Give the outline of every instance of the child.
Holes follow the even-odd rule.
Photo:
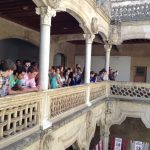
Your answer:
[[[25,89],[21,86],[23,86],[22,79],[24,79],[24,78],[26,71],[23,67],[18,67],[17,70],[14,71],[14,77],[15,83],[13,87],[12,88],[12,89],[17,90],[22,90]]]

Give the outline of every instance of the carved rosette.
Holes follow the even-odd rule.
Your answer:
[[[41,24],[50,25],[51,25],[51,18],[56,16],[56,11],[53,9],[49,7],[38,7],[40,8],[36,8],[36,13],[39,15],[41,15]]]

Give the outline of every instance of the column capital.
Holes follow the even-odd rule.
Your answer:
[[[86,41],[86,43],[92,43],[95,37],[95,35],[93,34],[83,34],[84,38]]]
[[[40,7],[36,8],[36,14],[41,15],[41,24],[50,25],[51,25],[51,18],[56,16],[56,10],[51,8],[52,7],[47,6],[45,7]]]
[[[112,47],[112,44],[106,43],[104,46],[106,52],[110,52]]]

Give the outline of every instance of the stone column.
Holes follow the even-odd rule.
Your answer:
[[[48,77],[49,69],[50,53],[50,36],[51,22],[51,18],[55,16],[56,16],[56,11],[52,9],[49,7],[39,7],[41,8],[36,8],[36,12],[39,16],[40,14],[40,34],[41,32],[40,39],[40,62],[39,64],[40,68],[39,72],[40,76],[40,86],[41,90],[47,90],[48,88],[48,84],[49,80]]]
[[[40,28],[41,26],[40,33],[41,33],[40,38],[40,68],[39,72],[40,76],[40,86],[41,90],[46,90],[48,89],[48,85],[49,79],[48,80],[49,67],[49,63],[50,57],[49,59],[50,53],[50,34],[51,22],[51,18],[56,15],[56,11],[52,9],[49,7],[39,7],[41,8],[36,8],[36,13],[41,16],[40,21]],[[42,129],[45,129],[51,126],[52,124],[49,120],[50,109],[49,107],[50,105],[48,99],[47,100],[47,95],[43,95],[43,98],[41,104],[41,109],[40,111],[41,115],[40,122]]]
[[[90,77],[91,63],[91,56],[92,46],[93,40],[95,37],[95,35],[91,34],[84,34],[84,36],[86,43],[85,59],[85,72],[84,79],[84,83],[90,83]]]
[[[105,55],[106,55],[105,58],[105,69],[107,72],[107,81],[108,79],[109,72],[110,62],[110,54],[112,46],[113,45],[107,44],[104,45],[105,51],[106,52]]]
[[[101,131],[101,138],[103,145],[102,143],[103,146],[103,150],[108,150],[109,144],[109,137],[110,131],[109,133],[109,128],[110,127],[106,126],[100,129]]]

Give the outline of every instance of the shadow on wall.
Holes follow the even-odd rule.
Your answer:
[[[39,61],[39,48],[31,43],[30,42],[19,39],[14,38],[10,38],[8,39],[0,40],[0,60],[8,58],[13,60],[15,61],[17,59],[22,59],[20,60],[28,59],[32,61],[40,62]]]

